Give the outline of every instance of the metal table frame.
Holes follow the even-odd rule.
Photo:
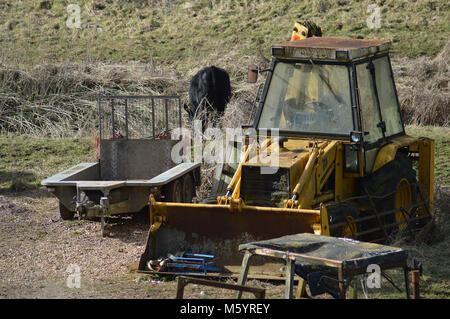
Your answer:
[[[224,289],[235,290],[241,292],[246,292],[253,293],[256,299],[265,299],[265,289],[261,288],[245,286],[241,285],[231,284],[210,280],[195,278],[184,276],[178,276],[177,279],[178,283],[177,284],[177,294],[176,299],[183,299],[184,293],[184,289],[186,285],[191,284],[203,285],[213,287]]]
[[[367,273],[367,267],[353,268],[345,268],[342,261],[321,258],[307,255],[264,248],[256,248],[252,249],[240,250],[245,252],[242,263],[240,275],[238,281],[238,285],[245,285],[249,270],[251,257],[255,255],[265,256],[278,258],[286,261],[285,275],[286,279],[285,292],[285,299],[292,299],[293,295],[295,268],[295,264],[296,260],[300,260],[304,262],[312,261],[328,267],[337,269],[338,273],[339,289],[339,295],[340,299],[345,299],[348,286],[347,281],[355,276],[365,274]],[[380,264],[379,265],[381,270],[385,270],[397,268],[403,268],[405,284],[406,298],[410,299],[409,283],[408,276],[409,269],[407,263],[407,257],[397,262]],[[300,295],[300,291],[304,290],[305,280],[300,280],[298,288],[299,289],[298,298]],[[242,296],[242,291],[238,291],[236,296],[239,300]]]

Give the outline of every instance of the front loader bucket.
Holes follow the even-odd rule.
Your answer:
[[[314,210],[245,206],[241,200],[238,205],[200,204],[192,204],[156,202],[151,197],[150,204],[150,218],[151,224],[145,251],[142,255],[139,264],[139,270],[148,270],[148,262],[173,255],[180,256],[184,253],[191,253],[210,254],[215,256],[218,266],[223,267],[224,272],[234,272],[239,269],[243,255],[237,250],[240,244],[261,240],[269,239],[291,234],[304,233],[321,233],[323,214],[323,210]]]

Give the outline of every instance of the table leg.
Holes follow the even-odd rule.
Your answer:
[[[306,297],[306,285],[307,281],[300,277],[299,276],[298,286],[297,288],[296,299],[299,299],[303,297]]]
[[[348,290],[349,294],[349,298],[352,299],[358,299],[358,279],[360,279],[356,276],[357,277],[354,277],[352,282]]]
[[[246,282],[249,269],[249,260],[252,255],[250,252],[246,252],[243,258],[240,275],[239,276],[238,281],[238,285],[245,285]],[[236,295],[237,300],[242,298],[242,291],[238,291]]]
[[[186,284],[185,280],[182,278],[178,277],[177,280],[178,281],[177,286],[177,292],[176,299],[183,299],[184,291],[184,287],[185,289]]]
[[[338,275],[339,285],[338,283],[339,291],[339,299],[346,299],[346,289],[344,284],[343,271],[342,267],[341,266],[338,270]]]
[[[293,297],[294,276],[295,265],[295,261],[290,259],[291,258],[287,258],[286,261],[286,278],[285,297],[287,299],[292,299]]]
[[[403,267],[404,271],[405,284],[406,298],[409,299],[410,299],[409,281],[408,275],[409,275],[408,267],[406,266]]]

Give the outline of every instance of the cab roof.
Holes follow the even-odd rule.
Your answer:
[[[372,56],[388,52],[392,43],[387,40],[368,40],[356,39],[338,38],[312,37],[296,41],[287,42],[272,46],[272,56],[280,58],[290,58],[322,60],[350,61]]]

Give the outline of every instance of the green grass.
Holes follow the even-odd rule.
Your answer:
[[[68,18],[66,1],[51,1],[51,9],[40,8],[41,0],[26,1],[0,1],[0,25],[3,35],[0,39],[3,55],[6,59],[32,65],[43,62],[87,62],[89,45],[90,61],[115,62],[138,61],[149,62],[152,55],[156,62],[172,66],[181,71],[186,71],[204,59],[212,56],[220,59],[236,56],[255,56],[259,48],[268,57],[271,44],[288,40],[295,20],[309,19],[321,26],[325,36],[376,38],[393,40],[393,53],[404,56],[431,56],[437,54],[447,41],[450,33],[449,18],[449,2],[441,0],[431,1],[426,0],[408,1],[382,0],[377,2],[381,9],[381,29],[369,29],[365,20],[371,15],[366,11],[372,0],[349,0],[333,1],[329,0],[297,1],[284,0],[274,1],[262,0],[258,1],[240,0],[231,1],[213,0],[198,0],[192,8],[184,8],[185,1],[88,1],[84,0],[76,1],[81,7],[81,29],[70,29],[65,25]],[[104,32],[99,32],[98,25]]]
[[[406,129],[407,134],[416,137],[427,137],[435,140],[435,181],[439,184],[443,185],[450,186],[450,164],[449,160],[450,156],[450,128],[444,127],[430,126],[426,127],[412,126],[407,126]]]
[[[422,275],[420,278],[420,297],[426,299],[446,299],[450,298],[450,281],[448,278],[448,272],[442,271],[430,273],[429,268],[425,267]],[[387,273],[394,283],[401,291],[399,291],[390,283],[384,278],[382,278],[380,290],[379,288],[368,289],[368,297],[371,299],[403,299],[406,297],[405,290],[403,270],[396,269],[387,271]],[[365,298],[359,285],[358,290],[358,298]],[[410,286],[410,293],[412,298],[412,286]],[[408,278],[411,283],[411,274]]]
[[[17,190],[18,192],[39,186],[41,180],[60,171],[85,161],[93,161],[93,138],[64,138],[58,139],[31,137],[32,136],[11,136],[0,136],[0,189]],[[438,184],[450,186],[450,164],[448,160],[450,157],[450,128],[440,127],[429,127],[407,126],[406,129],[407,134],[417,137],[425,136],[434,139],[436,143],[435,151],[435,178]]]
[[[27,136],[9,136],[11,137],[2,136],[0,139],[0,194],[7,192],[17,193],[38,188],[42,180],[64,169],[68,168],[81,162],[93,160],[93,140],[89,139],[59,139],[39,138]]]

